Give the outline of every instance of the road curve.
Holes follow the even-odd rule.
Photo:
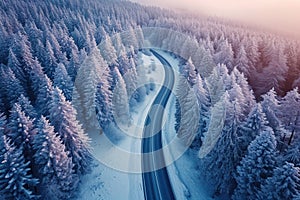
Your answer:
[[[149,112],[146,119],[143,132],[142,149],[143,156],[142,157],[142,166],[143,172],[142,176],[143,182],[144,196],[146,200],[171,200],[175,199],[174,193],[170,182],[169,177],[167,170],[165,166],[165,162],[163,153],[162,148],[162,125],[164,110],[166,106],[174,86],[174,72],[169,62],[165,58],[155,51],[151,49],[150,51],[158,58],[163,65],[165,72],[165,76],[164,83],[150,108]]]

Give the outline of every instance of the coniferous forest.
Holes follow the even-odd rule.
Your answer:
[[[200,16],[173,11],[156,7],[144,6],[127,1],[111,0],[1,0],[0,5],[0,182],[0,199],[10,200],[19,199],[67,199],[76,198],[83,176],[92,172],[93,155],[91,153],[91,140],[87,132],[99,125],[104,130],[108,130],[115,121],[112,113],[116,110],[125,118],[130,118],[130,108],[144,100],[147,92],[143,90],[131,91],[144,72],[138,69],[139,50],[141,38],[147,38],[155,46],[169,51],[172,56],[180,61],[179,69],[181,76],[178,84],[174,89],[177,93],[175,120],[175,129],[179,138],[198,154],[191,159],[198,161],[197,173],[210,187],[209,196],[218,199],[300,199],[300,41],[296,39],[218,18]],[[113,105],[112,93],[118,83],[122,96],[135,93],[131,101],[121,105]],[[158,31],[149,37],[146,27],[156,27]],[[189,39],[180,39],[173,31],[185,34]],[[125,31],[129,33],[128,39],[117,34]],[[93,124],[91,113],[95,113],[98,124]],[[203,69],[211,69],[209,74],[202,75]],[[196,99],[192,99],[187,87],[195,94]],[[105,46],[99,51],[94,51],[100,44]],[[129,71],[133,72],[128,76],[124,75]],[[190,112],[197,111],[197,116]]]

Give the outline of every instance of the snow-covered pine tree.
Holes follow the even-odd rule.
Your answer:
[[[263,111],[266,115],[267,121],[269,122],[269,126],[273,129],[275,136],[277,140],[278,145],[281,148],[282,143],[285,136],[285,133],[286,131],[282,125],[282,123],[278,117],[279,109],[279,101],[276,93],[274,88],[267,93],[263,95],[262,96],[263,100],[261,103]]]
[[[181,76],[179,78],[180,85],[179,83],[176,89],[176,95],[177,99],[176,102],[175,125],[175,129],[177,132],[177,136],[183,140],[183,141],[186,145],[191,144],[197,133],[199,124],[194,122],[199,122],[199,107],[197,98],[194,92],[194,89],[189,85],[188,81],[185,77]]]
[[[11,111],[7,126],[8,131],[7,135],[14,143],[16,147],[17,148],[21,148],[26,161],[32,161],[33,151],[32,146],[32,142],[33,138],[37,131],[36,130],[33,123],[33,120],[29,118],[18,103],[15,103]]]
[[[118,60],[118,68],[121,74],[124,76],[131,67],[130,64],[129,59],[125,51],[126,50],[120,50],[120,54],[117,55],[119,55]]]
[[[9,109],[11,109],[16,102],[18,98],[21,94],[25,94],[24,88],[23,87],[19,80],[15,77],[14,72],[9,68],[7,68],[3,65],[1,65],[0,73],[1,79],[1,85],[4,87],[1,89],[3,93],[2,95],[5,97],[5,101],[2,103],[5,103],[5,110],[7,113]]]
[[[117,60],[117,56],[116,51],[112,43],[111,39],[107,34],[106,36],[99,46],[101,54],[104,60],[111,66],[115,65]]]
[[[18,103],[21,107],[27,116],[31,119],[37,119],[38,115],[35,109],[32,105],[28,98],[26,97],[22,94],[21,94],[18,99]]]
[[[253,90],[251,89],[249,84],[246,78],[243,73],[240,72],[236,69],[238,68],[234,68],[231,75],[233,77],[236,82],[240,87],[242,91],[242,93],[245,99],[245,104],[246,104],[244,108],[243,108],[245,112],[243,113],[247,116],[255,104],[255,98],[253,92]]]
[[[280,101],[279,110],[279,114],[278,114],[285,128],[291,132],[291,133],[288,144],[290,145],[295,135],[300,132],[300,95],[298,91],[298,88],[296,88],[291,91],[287,93],[285,97],[283,97]]]
[[[66,151],[70,151],[70,156],[74,165],[74,169],[76,174],[84,174],[90,171],[91,155],[89,149],[89,137],[85,134],[76,118],[76,110],[73,108],[71,103],[67,101],[59,88],[55,87],[52,92],[52,96],[51,101],[49,105],[50,114],[49,118],[52,125],[54,126],[55,130],[60,136],[63,143],[66,147]]]
[[[245,155],[247,151],[247,149],[249,145],[261,132],[267,128],[268,122],[260,104],[258,103],[253,107],[246,120],[239,126],[237,134],[238,134],[238,143],[237,143],[239,151],[239,158],[242,159]]]
[[[68,74],[64,65],[60,63],[56,68],[54,73],[54,77],[53,82],[54,86],[59,87],[63,92],[65,96],[67,101],[71,101],[72,99],[73,87],[73,83],[69,75]]]
[[[263,89],[265,90],[269,90],[273,88],[275,88],[275,90],[279,95],[283,95],[285,89],[284,89],[287,73],[288,71],[287,60],[286,56],[283,51],[283,47],[278,46],[273,50],[271,60],[269,64],[263,70],[262,77],[264,77],[260,80],[263,81]]]
[[[258,194],[256,199],[268,200],[293,199],[300,196],[300,170],[299,168],[294,166],[294,164],[286,162],[283,166],[280,166],[274,169],[274,172],[272,177],[267,178],[266,182],[263,186],[262,184],[261,190]]]
[[[40,194],[42,194],[42,198],[49,199],[67,199],[71,197],[73,192],[77,188],[78,184],[78,177],[75,173],[74,175],[72,159],[69,154],[65,149],[65,147],[61,140],[59,135],[54,131],[54,127],[50,125],[50,124],[46,118],[42,116],[37,124],[37,135],[35,135],[33,142],[33,149],[35,150],[34,159],[34,168],[36,169],[40,182],[38,186]]]
[[[231,44],[229,44],[228,40],[223,40],[219,46],[219,50],[218,48],[217,53],[214,54],[214,59],[215,63],[222,64],[223,64],[227,66],[229,71],[231,71],[233,69],[234,53],[232,50],[232,48]]]
[[[194,87],[193,88],[198,101],[199,109],[200,113],[199,128],[198,136],[200,140],[202,140],[200,138],[203,137],[204,131],[205,133],[208,129],[209,122],[210,118],[209,114],[210,110],[210,98],[204,82],[199,74],[198,74],[196,78],[196,83]]]
[[[34,82],[35,96],[36,97],[35,102],[34,104],[39,115],[42,115],[47,116],[50,114],[49,111],[49,105],[48,107],[49,102],[51,99],[51,93],[53,90],[53,86],[52,81],[46,76],[48,75],[43,75],[39,76],[35,76]]]
[[[113,101],[113,107],[114,119],[116,122],[120,122],[123,124],[128,124],[130,121],[129,105],[125,82],[119,71],[117,67],[115,67],[113,71],[116,76],[117,82],[116,86],[113,92],[112,103]]]
[[[186,78],[191,86],[192,86],[196,84],[196,80],[197,76],[196,70],[192,60],[190,59],[192,58],[189,58],[186,63],[182,68],[181,71],[182,75]]]
[[[247,54],[245,50],[244,46],[242,46],[240,47],[235,60],[235,65],[239,71],[243,73],[246,77],[250,77],[251,70],[249,62],[250,62],[247,56]]]
[[[237,100],[231,101],[229,96],[227,92],[226,92],[222,99],[225,111],[224,122],[224,126],[220,129],[220,133],[214,133],[212,137],[216,137],[217,142],[210,145],[217,144],[212,147],[212,151],[202,160],[204,166],[204,170],[209,172],[206,178],[213,180],[214,194],[217,195],[223,195],[230,196],[233,192],[236,186],[234,175],[236,168],[239,162],[238,150],[238,136],[237,132],[240,124],[240,116],[243,115],[241,108]],[[212,133],[210,128],[207,134]],[[213,170],[217,167],[220,170]],[[207,145],[207,142],[204,144]]]
[[[38,180],[32,177],[30,173],[29,162],[24,160],[23,151],[23,147],[18,148],[14,144],[6,135],[0,135],[0,148],[1,146],[0,155],[0,191],[1,199],[10,200],[19,199],[26,200],[37,199],[38,197],[35,192],[34,188],[38,184]]]
[[[240,164],[237,168],[237,176],[236,174],[237,187],[234,192],[233,199],[237,200],[244,199],[256,199],[260,191],[262,186],[266,184],[267,178],[272,177],[274,168],[276,167],[276,158],[277,154],[276,149],[276,140],[272,129],[268,128],[262,132],[257,136],[255,140],[251,142],[248,148],[246,156],[242,160]]]
[[[112,109],[113,107],[111,99],[111,92],[104,84],[100,82],[97,87],[96,100],[95,98],[96,104],[96,114],[99,125],[103,128],[111,122],[112,122]]]
[[[225,92],[219,101],[212,106],[210,113],[211,113],[210,118],[209,126],[207,131],[202,139],[203,143],[201,147],[199,152],[199,156],[200,158],[204,158],[212,151],[221,135],[222,130],[224,126],[226,114],[226,105],[229,101],[229,96],[228,92]]]
[[[225,91],[226,85],[225,86],[225,81],[229,78],[228,71],[225,65],[221,64],[223,65],[218,64],[214,69],[212,73],[206,80],[206,84],[208,88],[209,93],[211,100],[212,105],[213,105],[220,100]]]
[[[94,49],[89,56],[85,60],[80,68],[75,82],[75,86],[77,90],[78,94],[78,98],[80,99],[79,103],[81,103],[80,107],[76,108],[77,110],[80,109],[82,110],[83,118],[78,120],[82,123],[85,130],[91,129],[100,127],[97,121],[96,110],[97,108],[96,97],[98,90],[97,88],[100,82],[104,88],[109,88],[109,81],[108,83],[109,76],[109,72],[107,63],[103,59],[98,49]],[[105,95],[111,97],[111,91],[107,89]]]

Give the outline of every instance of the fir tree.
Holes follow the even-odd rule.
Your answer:
[[[59,136],[54,131],[54,127],[50,125],[50,124],[46,118],[42,116],[37,125],[38,132],[33,141],[33,148],[35,151],[34,158],[35,168],[37,171],[40,182],[39,187],[40,193],[43,194],[43,198],[59,199],[63,198],[64,199],[70,198],[72,194],[78,185],[78,177],[74,173],[73,169],[72,158],[68,157],[69,153],[65,149]]]
[[[62,64],[58,64],[58,65],[55,70],[54,74],[54,78],[53,82],[54,86],[59,87],[63,92],[66,98],[66,100],[70,101],[72,100],[73,84],[71,79],[66,70],[65,66]]]
[[[33,178],[30,173],[29,162],[26,162],[23,155],[23,148],[18,148],[13,144],[9,138],[4,135],[0,135],[0,145],[1,149],[0,154],[0,190],[1,198],[10,200],[19,199],[29,200],[34,199],[38,197],[34,192],[34,187],[38,184],[38,180]]]
[[[276,199],[293,199],[300,196],[300,170],[299,168],[294,166],[293,164],[287,162],[282,166],[278,167],[274,169],[274,172],[272,177],[267,178],[266,182],[262,187],[261,191],[258,194],[257,199],[273,200]]]
[[[91,155],[89,149],[89,139],[87,135],[83,131],[79,123],[76,118],[76,110],[72,107],[71,103],[66,100],[60,89],[56,87],[53,91],[51,101],[49,105],[50,114],[49,118],[56,131],[59,135],[63,143],[66,147],[66,151],[70,151],[70,156],[74,165],[74,169],[76,174],[84,174],[90,171]]]
[[[268,128],[262,132],[257,136],[255,140],[250,143],[246,156],[242,160],[240,164],[237,168],[237,176],[236,174],[237,187],[234,192],[233,199],[256,199],[263,185],[265,185],[268,178],[273,176],[273,170],[276,166],[276,142],[274,134],[272,129]]]

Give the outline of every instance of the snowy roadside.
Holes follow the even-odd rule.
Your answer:
[[[198,164],[196,152],[192,152],[189,148],[181,157],[172,164],[166,167],[168,171],[169,177],[177,200],[178,199],[205,200],[209,200],[211,199],[207,193],[205,182],[201,181],[200,173],[197,169]],[[166,107],[166,110],[164,118],[166,118],[165,125],[162,131],[162,141],[164,146],[170,143],[175,137],[176,140],[176,132],[174,127],[175,121],[175,115],[176,109],[175,105],[176,97],[171,95],[171,96]],[[179,61],[170,55],[170,54],[163,51],[158,51],[172,66],[175,71],[175,86],[173,91],[175,91],[176,85],[178,84],[179,76]],[[165,157],[174,157],[175,151],[183,148],[181,143],[177,142],[174,148],[164,150]]]
[[[129,137],[129,135],[125,135],[122,140],[118,143],[118,147],[114,146],[103,134],[100,135],[98,130],[93,130],[88,133],[92,141],[91,145],[93,149],[93,155],[97,155],[95,157],[117,157],[121,162],[128,165],[128,170],[133,169],[141,169],[141,159],[137,160],[133,153],[131,156],[120,158],[117,153],[118,148],[121,148],[129,152],[137,153],[141,153],[141,137],[145,119],[151,106],[163,83],[164,79],[164,71],[163,67],[157,58],[153,55],[149,56],[141,53],[139,54],[141,65],[139,65],[146,68],[146,76],[149,80],[152,79],[154,83],[156,83],[155,89],[147,95],[143,103],[137,105],[132,113],[132,117],[133,121],[132,126],[127,129],[130,133],[134,133],[134,137]],[[83,177],[80,186],[80,190],[77,199],[93,200],[110,199],[144,199],[142,179],[141,173],[132,173],[122,172],[107,166],[96,159],[93,160],[92,173]],[[153,62],[156,66],[153,70]]]

